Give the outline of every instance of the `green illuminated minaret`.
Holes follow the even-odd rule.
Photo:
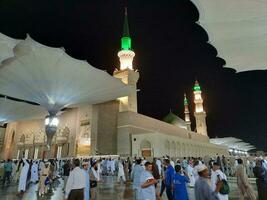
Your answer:
[[[201,88],[198,81],[196,79],[193,89],[194,95],[195,111],[194,113],[196,121],[196,127],[197,133],[207,136],[207,132],[206,117],[206,112],[204,111],[203,104],[203,100],[201,94],[202,93]]]
[[[120,62],[120,66],[119,70],[115,70],[113,74],[115,76],[114,77],[118,78],[123,82],[128,85],[131,85],[133,89],[131,94],[125,97],[120,98],[120,105],[119,109],[121,112],[124,111],[128,111],[137,112],[137,87],[136,85],[139,78],[139,73],[138,71],[133,69],[133,59],[135,55],[135,54],[131,47],[131,40],[129,32],[128,17],[127,8],[125,8],[124,16],[123,33],[121,40],[121,49],[118,53],[118,55]]]
[[[124,25],[123,28],[123,37],[121,39],[121,49],[124,50],[131,50],[131,40],[129,32],[129,28],[128,19],[127,8],[125,7]]]
[[[189,112],[188,101],[185,93],[184,95],[184,108],[185,120],[187,127],[188,130],[191,131],[191,127],[190,114]]]
[[[135,55],[136,54],[132,51],[131,44],[131,40],[129,32],[128,17],[127,8],[125,8],[124,18],[123,33],[121,40],[121,49],[118,53],[118,56],[120,60],[120,70],[123,70],[128,69],[133,70],[133,59]]]

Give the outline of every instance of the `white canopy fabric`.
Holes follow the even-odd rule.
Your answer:
[[[17,40],[9,37],[1,33],[0,34],[0,63],[4,60],[6,59],[14,56],[13,49],[20,41],[21,40]]]
[[[93,67],[85,61],[75,59],[66,54],[63,49],[44,46],[35,41],[28,36],[25,40],[16,45],[14,49],[15,57],[5,60],[0,67],[0,93],[9,96],[37,103],[47,109],[50,114],[55,114],[63,108],[71,105],[85,102],[93,104],[115,99],[119,97],[126,96],[131,92],[132,87],[126,85],[119,80],[111,76],[107,73]]]
[[[252,145],[248,143],[244,142],[240,139],[232,137],[226,137],[224,138],[216,138],[210,139],[210,142],[214,144],[227,146],[230,149],[234,149],[242,151],[246,151],[245,152],[256,148]]]
[[[219,56],[226,60],[226,67],[235,68],[237,72],[253,70],[267,70],[267,64],[266,54],[267,48],[267,0],[192,0],[198,9],[200,14],[200,18],[199,22],[208,33],[210,41],[216,48],[218,51]]]
[[[22,120],[35,119],[43,118],[48,114],[46,110],[43,108],[39,106],[31,105],[26,103],[14,101],[4,98],[0,98],[0,125],[10,122],[18,120]]]

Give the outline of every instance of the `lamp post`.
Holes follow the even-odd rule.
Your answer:
[[[50,115],[45,118],[45,131],[47,138],[47,148],[48,152],[51,152],[51,148],[53,136],[54,136],[57,130],[59,122],[59,119],[54,115]],[[50,157],[49,155],[48,157]]]

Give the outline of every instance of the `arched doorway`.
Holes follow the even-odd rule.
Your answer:
[[[151,143],[147,140],[143,140],[140,145],[141,153],[142,157],[151,157],[152,155],[152,147]]]

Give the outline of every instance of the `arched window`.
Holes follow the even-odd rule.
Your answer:
[[[167,139],[165,143],[165,149],[166,155],[170,156],[170,143]]]
[[[141,153],[143,157],[151,157],[152,155],[152,147],[151,142],[150,142],[147,140],[143,140],[140,145],[140,147]]]

